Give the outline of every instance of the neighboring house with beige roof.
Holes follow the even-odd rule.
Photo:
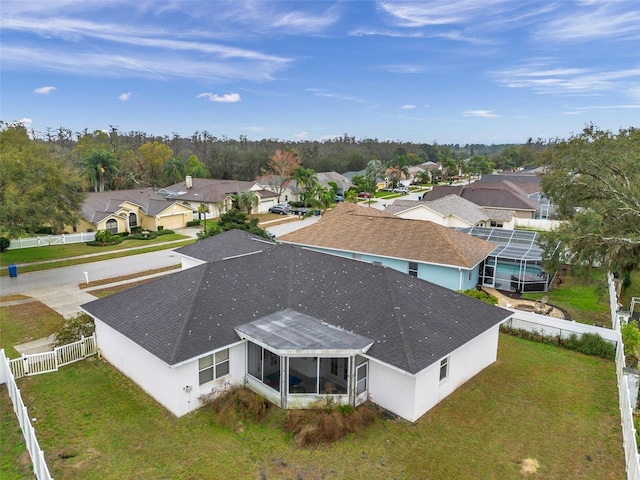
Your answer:
[[[131,228],[140,227],[145,230],[156,231],[161,227],[167,229],[185,228],[187,222],[193,219],[193,211],[178,200],[167,200],[162,195],[150,188],[141,188],[136,189],[88,193],[83,205],[80,219],[77,224],[66,229],[76,231],[90,231],[107,230],[113,233],[131,232]]]
[[[495,248],[493,244],[440,225],[431,222],[403,219],[373,208],[349,204],[340,204],[315,224],[279,237],[278,241],[327,253],[382,265],[437,284],[453,290],[464,290],[473,288],[478,284],[479,266]]]
[[[201,204],[207,204],[209,211],[206,218],[215,218],[231,209],[233,203],[232,194],[237,194],[247,190],[255,191],[259,199],[255,213],[267,213],[270,208],[277,204],[277,194],[264,188],[256,181],[245,181],[195,178],[188,177],[183,181],[166,187],[160,190],[166,198],[178,201],[196,212]]]
[[[470,185],[464,186],[436,186],[430,191],[424,194],[422,201],[429,202],[450,195],[457,195],[483,208],[491,216],[493,210],[508,211],[513,211],[518,218],[535,218],[536,213],[540,206],[540,204],[531,198],[528,198],[526,192],[515,185],[504,182],[484,183],[475,182]]]

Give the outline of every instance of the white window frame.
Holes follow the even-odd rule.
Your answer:
[[[439,380],[442,384],[442,382],[446,381],[449,376],[449,365],[450,357],[448,356],[440,360],[439,379]]]
[[[230,369],[229,350],[228,348],[202,357],[198,359],[198,367],[199,385],[201,386],[217,380],[230,374]],[[211,370],[211,378],[205,380],[201,380],[201,373]]]

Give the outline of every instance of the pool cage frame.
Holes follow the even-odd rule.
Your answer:
[[[498,290],[521,293],[528,292],[547,292],[556,272],[550,273],[543,270],[543,251],[538,244],[539,233],[533,231],[519,230],[509,230],[500,228],[480,227],[475,226],[460,230],[473,236],[493,243],[496,247],[480,265],[479,274],[479,285],[494,288]]]

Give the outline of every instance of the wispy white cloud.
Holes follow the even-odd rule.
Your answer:
[[[34,93],[42,95],[47,95],[56,90],[57,88],[54,86],[43,86],[45,87],[40,87],[33,90]]]
[[[230,93],[221,95],[210,93],[204,93],[197,95],[197,98],[206,98],[212,102],[229,103],[235,103],[241,101],[240,94],[236,93]]]
[[[423,65],[400,64],[398,65],[384,65],[380,67],[382,70],[393,73],[419,74],[424,73],[428,71],[427,67]]]
[[[130,52],[119,54],[102,54],[90,52],[77,52],[67,55],[60,55],[58,51],[43,47],[38,49],[7,46],[3,45],[3,66],[24,69],[28,68],[40,70],[60,72],[69,74],[116,77],[131,76],[162,78],[179,78],[202,79],[215,81],[228,80],[271,80],[274,72],[280,69],[279,65],[269,62],[231,62],[221,59],[217,60],[199,56],[193,57],[161,51],[151,52]]]
[[[425,35],[421,32],[413,32],[402,30],[394,30],[371,28],[357,28],[352,30],[349,34],[352,36],[382,36],[386,37],[409,38],[423,38]]]
[[[291,30],[298,32],[316,32],[324,30],[335,23],[340,17],[337,8],[331,8],[326,11],[319,14],[299,11],[287,12],[278,16],[271,21],[271,26],[291,32]]]
[[[494,118],[498,117],[500,116],[496,114],[489,110],[466,110],[462,112],[462,116],[469,117]]]
[[[582,9],[565,10],[562,15],[539,27],[535,37],[542,40],[557,41],[588,41],[600,39],[613,39],[640,40],[640,3],[633,1],[619,1],[617,2],[583,2]]]
[[[302,132],[300,132],[293,135],[293,139],[294,138],[298,140],[306,140],[308,137],[308,132],[304,131]]]
[[[527,88],[538,94],[571,95],[592,96],[600,95],[604,92],[615,90],[623,91],[631,88],[630,84],[640,82],[640,67],[610,71],[581,68],[568,68],[552,66],[550,61],[545,60],[518,67],[497,71],[491,74],[501,86],[512,88]]]
[[[121,101],[126,101],[130,100],[131,96],[132,96],[132,92],[127,92],[119,95],[118,99]]]
[[[24,117],[15,122],[21,124],[27,128],[30,128],[32,124],[32,119],[30,118]]]
[[[408,110],[415,109],[416,107],[416,105],[412,104],[404,104],[406,105],[402,105],[401,108],[404,109]]]
[[[360,98],[348,95],[342,94],[332,93],[321,89],[311,88],[307,88],[306,90],[312,93],[314,96],[326,98],[330,98],[342,100],[351,102],[364,104],[371,103],[367,101]]]

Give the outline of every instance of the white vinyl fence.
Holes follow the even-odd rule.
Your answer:
[[[16,383],[16,379],[28,375],[33,375],[57,370],[61,366],[78,361],[97,353],[97,346],[95,334],[91,336],[70,344],[55,348],[54,351],[30,355],[24,355],[20,358],[9,360],[4,353],[4,349],[0,350],[0,384],[6,384],[25,442],[28,451],[32,460],[34,474],[38,480],[52,480],[51,476],[44,458],[44,453],[40,448],[28,412]]]
[[[616,370],[623,439],[623,448],[626,462],[627,480],[640,480],[640,459],[633,420],[633,413],[636,407],[631,400],[637,396],[631,393],[630,388],[629,374],[625,372],[626,366],[620,326],[629,321],[630,313],[620,310],[613,276],[609,273],[609,292],[610,312],[613,329],[598,327],[517,310],[511,310],[515,313],[512,318],[506,322],[508,326],[538,333],[542,335],[566,338],[573,334],[580,335],[584,333],[596,333],[606,340],[616,344]]]
[[[80,233],[57,235],[49,235],[25,238],[20,238],[11,240],[8,250],[34,247],[54,245],[61,245],[75,243],[83,243],[95,240],[95,232],[80,232]]]
[[[0,384],[6,384],[13,406],[14,411],[16,415],[25,440],[26,446],[32,460],[34,474],[38,480],[52,480],[48,467],[44,458],[44,453],[40,448],[39,444],[26,407],[22,399],[13,374],[10,368],[9,361],[6,357],[3,348],[0,352]]]
[[[90,337],[84,338],[76,342],[67,345],[55,347],[53,351],[29,355],[24,355],[20,358],[9,360],[10,368],[16,379],[25,376],[57,371],[59,367],[75,362],[97,353],[97,347],[95,334]]]

